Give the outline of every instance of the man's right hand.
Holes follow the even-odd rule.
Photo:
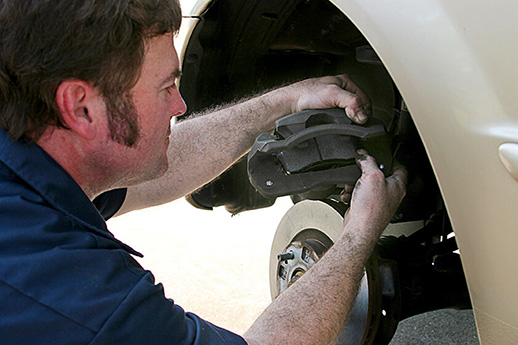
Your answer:
[[[362,171],[362,175],[354,187],[347,185],[342,196],[342,200],[346,202],[350,201],[351,205],[345,216],[346,224],[351,218],[363,228],[376,229],[381,233],[389,223],[398,206],[406,194],[407,172],[406,168],[395,161],[392,171],[392,175],[386,178],[383,173],[379,168],[374,158],[368,154],[365,150],[358,150],[359,156],[356,160]]]
[[[406,169],[397,163],[394,167],[393,174],[386,179],[373,158],[365,151],[361,151],[357,161],[363,173],[354,190],[348,188],[344,197],[352,202],[345,218],[344,231],[340,237],[321,259],[293,285],[285,291],[268,307],[245,335],[249,344],[328,344],[337,337],[354,305],[360,280],[364,273],[364,267],[380,234],[388,224],[394,212],[405,194]]]

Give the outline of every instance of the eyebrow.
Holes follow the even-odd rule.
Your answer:
[[[167,76],[161,81],[160,85],[163,86],[174,81],[176,79],[180,77],[181,77],[182,73],[179,68],[177,68],[174,70]]]

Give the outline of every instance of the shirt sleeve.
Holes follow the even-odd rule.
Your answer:
[[[121,189],[117,189],[106,192],[100,195],[94,199],[93,203],[100,213],[105,220],[107,220],[117,213],[122,206],[126,197],[127,189],[122,187]]]

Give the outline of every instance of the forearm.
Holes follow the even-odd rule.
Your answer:
[[[345,114],[357,123],[365,123],[370,107],[369,99],[345,74],[340,76],[309,79],[267,93],[249,100],[204,116],[194,118],[173,126],[168,154],[169,160],[169,168],[166,174],[160,178],[129,188],[125,203],[118,214],[171,201],[189,193],[215,178],[242,156],[251,146],[256,136],[262,132],[271,130],[276,120],[285,115],[306,109],[316,109],[340,107],[345,109]]]
[[[168,154],[169,168],[165,175],[157,179],[129,188],[125,204],[120,214],[136,209],[157,205],[177,199],[195,190],[218,176],[245,154],[249,150],[255,139],[261,132],[270,130],[277,119],[291,112],[291,108],[287,106],[289,94],[283,89],[279,89],[208,114],[196,115],[192,118],[172,126]]]
[[[279,296],[263,313],[246,333],[245,338],[251,345],[260,344],[330,344],[337,337],[347,318],[355,299],[359,282],[363,273],[363,269],[368,259],[381,230],[377,229],[364,229],[365,225],[360,225],[353,220],[345,226],[344,233],[322,259],[294,284]]]
[[[358,159],[363,174],[357,182],[351,197],[351,205],[346,214],[344,231],[339,239],[315,265],[272,303],[252,326],[244,336],[251,345],[283,344],[328,344],[336,338],[353,306],[358,286],[366,263],[380,234],[388,224],[395,210],[405,195],[406,170],[396,162],[392,176],[385,178],[374,159],[362,151]]]

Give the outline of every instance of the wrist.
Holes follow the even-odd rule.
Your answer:
[[[268,124],[268,130],[273,129],[275,121],[285,116],[297,111],[297,99],[296,94],[293,90],[292,84],[288,86],[282,87],[271,91],[261,96],[264,97],[263,102],[269,106],[270,110],[266,115],[267,117],[264,122]]]
[[[363,217],[356,217],[347,215],[344,221],[344,230],[341,236],[345,236],[349,238],[349,241],[353,240],[358,242],[358,244],[367,242],[371,243],[375,243],[386,228],[387,224],[381,223],[376,221],[376,219],[367,219]]]

